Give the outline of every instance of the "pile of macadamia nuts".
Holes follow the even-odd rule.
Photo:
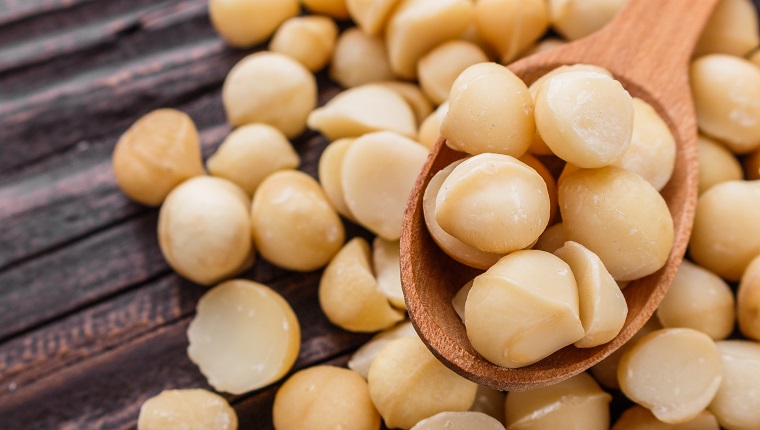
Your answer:
[[[447,144],[470,155],[433,176],[424,198],[425,219],[434,240],[453,259],[486,272],[464,286],[453,302],[477,351],[494,363],[507,367],[527,366],[564,346],[593,347],[614,338],[628,312],[621,287],[662,267],[672,245],[672,220],[659,192],[669,180],[677,151],[668,127],[649,104],[630,96],[608,71],[589,64],[557,68],[528,87],[503,66],[521,57],[553,48],[601,29],[626,3],[622,0],[209,0],[210,21],[230,47],[255,50],[231,69],[220,93],[232,132],[203,164],[198,132],[190,116],[173,109],[159,109],[137,120],[117,142],[112,158],[117,184],[131,200],[159,208],[158,239],[165,260],[180,276],[212,288],[201,298],[188,332],[188,355],[217,392],[247,394],[288,376],[274,397],[273,418],[275,429],[513,429],[610,429],[669,428],[751,430],[760,424],[760,57],[757,14],[750,0],[721,0],[698,44],[689,73],[699,125],[699,200],[688,254],[655,316],[634,339],[587,372],[547,388],[505,394],[460,377],[436,360],[417,336],[406,316],[399,269],[399,239],[406,200],[429,150],[442,134]],[[250,279],[234,279],[255,263],[257,256],[290,271],[323,270],[316,297],[327,319],[344,330],[378,334],[353,354],[346,367],[316,366],[289,374],[299,355],[301,323],[288,302],[272,288]],[[138,429],[237,429],[237,415],[224,398],[203,389],[168,390],[143,403]],[[297,169],[302,161],[292,142],[310,128],[329,142],[319,158],[316,178]],[[345,89],[318,107],[319,85]],[[346,221],[366,229],[364,237],[346,237]]]

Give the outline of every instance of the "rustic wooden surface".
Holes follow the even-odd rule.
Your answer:
[[[110,165],[110,154],[119,135],[139,116],[159,107],[174,107],[189,113],[201,130],[204,154],[209,155],[229,131],[224,119],[220,96],[221,83],[231,67],[248,52],[227,48],[209,25],[205,0],[0,0],[0,429],[133,429],[141,402],[167,388],[208,387],[200,373],[187,357],[185,331],[204,289],[176,276],[161,258],[155,234],[157,211],[131,202],[116,188]],[[289,301],[303,322],[303,342],[296,369],[317,363],[345,363],[350,352],[369,337],[343,331],[328,323],[315,304],[319,272],[300,274],[286,272],[261,260],[243,276],[271,285]],[[271,429],[271,407],[276,385],[241,396],[228,396],[240,416],[240,429]],[[327,141],[309,132],[294,141],[306,172],[315,175],[318,156]],[[336,93],[338,88],[322,74],[319,78],[321,103]],[[347,224],[350,236],[367,232]]]

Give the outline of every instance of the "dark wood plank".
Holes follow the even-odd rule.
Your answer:
[[[0,402],[0,415],[6,428],[50,429],[58,428],[133,428],[140,405],[144,400],[164,389],[190,387],[208,387],[200,373],[187,357],[185,333],[190,317],[182,317],[173,322],[165,324],[145,335],[94,355],[29,384],[12,386],[12,395],[3,396]],[[365,342],[368,336],[348,333],[330,324],[316,305],[316,284],[319,272],[285,279],[270,284],[287,299],[302,322],[302,338],[301,353],[293,370],[299,369],[349,352]],[[154,306],[147,299],[142,301],[149,310]],[[268,428],[264,427],[240,427],[245,428]]]
[[[0,25],[6,25],[13,22],[44,15],[53,12],[64,11],[81,4],[99,0],[2,0],[0,3]]]

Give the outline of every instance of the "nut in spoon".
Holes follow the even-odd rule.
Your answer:
[[[481,272],[457,262],[446,255],[434,242],[427,230],[423,214],[423,197],[426,186],[435,173],[466,154],[450,149],[441,138],[430,154],[412,190],[403,222],[401,240],[401,269],[403,289],[410,317],[422,340],[439,360],[465,378],[499,390],[525,390],[547,386],[582,372],[603,359],[629,340],[651,316],[668,289],[684,255],[693,221],[697,194],[696,120],[688,79],[689,60],[701,32],[718,0],[631,0],[611,23],[597,33],[559,48],[523,59],[508,67],[528,84],[559,66],[583,63],[602,66],[609,70],[633,96],[641,98],[653,106],[668,125],[677,143],[676,165],[671,180],[662,191],[674,221],[674,245],[665,266],[653,274],[631,283],[624,291],[629,310],[625,324],[618,336],[608,343],[592,348],[577,348],[571,345],[534,364],[522,368],[510,369],[490,363],[477,353],[467,338],[465,327],[451,305],[451,300],[458,289]]]

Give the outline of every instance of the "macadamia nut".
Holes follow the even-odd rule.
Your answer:
[[[239,48],[246,48],[258,44],[271,36],[283,21],[298,14],[300,9],[298,0],[209,0],[209,17],[214,28],[229,45]]]
[[[286,269],[300,271],[311,271],[324,266],[338,251],[343,244],[345,237],[344,227],[338,215],[329,203],[323,190],[315,180],[303,172],[285,170],[271,174],[259,186],[254,196],[251,208],[250,224],[253,239],[262,256],[271,262]]]
[[[269,47],[271,51],[286,55],[296,60],[313,72],[319,71],[330,61],[335,46],[338,33],[338,27],[332,19],[322,16],[301,16],[288,19],[278,28],[273,37]]]
[[[444,43],[435,48],[419,60],[417,67],[420,86],[428,97],[437,105],[449,99],[449,93],[452,85],[461,72],[472,65],[489,61],[487,55],[475,44],[459,40]]]
[[[399,0],[345,0],[351,17],[366,35],[376,36],[381,34],[385,28],[388,19],[395,7],[399,2]]]
[[[475,349],[485,358],[495,364],[510,368],[526,366],[546,357],[556,351],[583,338],[584,330],[579,315],[578,289],[570,267],[558,257],[542,251],[527,250],[514,252],[504,257],[484,273],[475,278],[465,304],[465,324],[467,335]]]
[[[760,45],[760,37],[758,33],[758,21],[757,12],[751,0],[720,0],[703,30],[694,52],[694,57],[699,57],[708,54],[721,53],[739,56],[745,56],[753,49]]]
[[[637,405],[625,410],[611,430],[640,430],[644,429],[649,430],[719,430],[719,425],[717,420],[713,414],[705,410],[701,412],[695,417],[688,421],[676,424],[671,424],[665,423],[659,420],[647,409],[641,406]]]
[[[279,430],[328,430],[341,429],[364,430],[380,430],[380,417],[370,398],[366,381],[351,370],[332,366],[315,366],[300,371],[291,376],[278,390],[274,400],[273,413],[274,427]]]
[[[737,295],[738,308],[737,309],[739,327],[742,333],[749,338],[760,341],[760,253],[748,265],[743,274],[738,288]]]
[[[738,281],[751,260],[760,253],[760,224],[757,219],[760,212],[760,181],[727,181],[712,187],[700,196],[697,205],[693,229],[689,244],[689,251],[692,258],[696,263],[729,281]]]
[[[505,408],[507,428],[511,430],[552,429],[567,428],[571,422],[573,428],[591,430],[605,430],[609,428],[609,413],[608,406],[611,400],[611,396],[602,390],[592,377],[585,373],[581,373],[571,378],[548,387],[519,392],[511,392],[507,395]]]
[[[370,250],[369,246],[363,238],[356,237],[350,241],[338,252],[324,271],[320,283],[318,293],[320,307],[331,322],[349,331],[362,332],[369,332],[378,331],[389,327],[403,319],[403,313],[392,308],[387,298],[379,288],[375,277],[372,272]]]
[[[586,348],[601,345],[615,338],[624,325],[628,311],[627,304],[620,288],[604,266],[599,257],[577,242],[568,241],[553,253],[568,264],[575,278],[578,289],[579,303],[579,315],[585,332],[584,337],[573,344],[577,347]]]
[[[186,179],[204,174],[201,158],[200,144],[197,130],[191,118],[182,112],[172,109],[159,109],[145,115],[135,122],[119,139],[114,149],[112,161],[114,175],[119,188],[131,199],[149,206],[157,206],[161,204],[172,189]]]
[[[171,192],[160,209],[158,223],[158,238],[162,254],[171,267],[182,276],[202,285],[210,285],[235,275],[252,265],[254,258],[254,250],[250,236],[249,212],[250,200],[243,190],[231,182],[224,179],[204,176],[191,179],[182,183]]]
[[[419,124],[432,113],[433,107],[430,101],[418,86],[412,83],[400,81],[383,81],[376,83],[382,86],[390,89],[394,91],[404,99],[413,110],[417,124]]]
[[[723,378],[719,388],[708,408],[717,418],[722,427],[734,430],[749,430],[756,429],[760,419],[760,343],[744,340],[727,340],[717,342],[717,347],[721,357]]]
[[[521,52],[525,50],[540,38],[548,28],[549,20],[548,9],[545,0],[480,0],[475,3],[475,16],[478,32],[485,41],[499,56],[501,63],[507,64],[514,60]]]
[[[380,352],[370,366],[368,381],[371,399],[389,428],[409,429],[421,420],[442,412],[466,411],[474,401],[478,385],[461,377],[440,363],[425,346],[419,338],[401,338],[388,343]]]
[[[503,254],[527,247],[535,241],[547,226],[550,213],[550,202],[546,184],[536,171],[513,157],[499,154],[478,154],[457,165],[442,184],[436,198],[435,216],[442,229],[459,240],[482,251],[498,254]]]
[[[400,245],[399,241],[389,241],[378,236],[373,241],[373,263],[377,279],[378,286],[380,290],[388,299],[393,306],[399,309],[407,310],[402,289],[400,267]]]
[[[633,98],[634,119],[630,145],[620,158],[611,164],[639,174],[658,190],[662,190],[669,180],[675,167],[676,145],[675,140],[667,125],[652,106],[638,98]]]
[[[651,184],[636,174],[616,167],[610,166],[598,169],[582,169],[569,174],[559,181],[559,203],[565,233],[568,239],[582,244],[597,255],[615,280],[634,280],[653,273],[664,266],[673,245],[674,230],[672,217],[663,198]]]
[[[743,173],[742,168],[735,156],[725,146],[714,140],[699,134],[697,144],[699,158],[698,162],[699,168],[699,194],[701,194],[716,184],[732,180],[739,180],[743,179]]]
[[[535,122],[533,114],[533,101],[526,85],[515,75],[505,67],[494,63],[480,63],[469,67],[457,78],[452,86],[449,101],[449,109],[441,124],[440,133],[447,139],[447,144],[453,148],[473,155],[487,152],[504,154],[519,157],[526,152],[535,134]]]
[[[248,124],[232,131],[207,162],[207,168],[212,175],[227,179],[244,189],[251,196],[262,181],[271,173],[285,169],[296,169],[300,163],[300,158],[287,138],[282,132],[271,126],[264,124]]]
[[[369,83],[395,79],[387,57],[384,39],[366,34],[357,28],[349,28],[342,33],[337,40],[332,59],[329,73],[331,78],[344,87],[352,87]]]
[[[330,140],[348,137],[358,137],[364,134],[377,131],[391,131],[410,138],[416,136],[416,122],[414,113],[408,103],[396,92],[380,85],[368,84],[344,91],[333,98],[324,106],[315,110],[309,114],[307,123],[310,128],[318,131]]]
[[[406,320],[377,334],[365,344],[355,351],[347,363],[348,367],[367,380],[369,369],[373,360],[382,349],[386,345],[393,340],[406,337],[418,337],[417,333],[409,320]]]
[[[232,68],[224,83],[222,90],[222,98],[228,120],[234,127],[250,123],[266,123],[279,129],[289,138],[297,136],[305,129],[307,117],[317,104],[317,89],[315,77],[300,63],[285,55],[277,53],[264,51],[247,56]]]
[[[621,389],[626,396],[635,402],[650,409],[659,420],[675,424],[693,419],[709,405],[721,383],[722,375],[721,356],[713,340],[705,334],[689,328],[660,329],[641,338],[622,355],[618,370],[618,377]]]
[[[389,59],[393,71],[403,79],[416,79],[417,63],[420,58],[432,49],[444,42],[457,38],[474,19],[474,4],[469,0],[401,0],[390,16],[385,31],[385,36]]]
[[[760,147],[760,68],[744,59],[724,54],[710,54],[693,61],[690,70],[690,81],[700,130],[726,144],[734,153],[741,154],[748,153]]]
[[[632,137],[634,112],[632,98],[619,82],[602,73],[583,71],[570,71],[552,76],[541,85],[536,96],[535,117],[537,130],[543,140],[552,152],[564,160],[579,167],[596,168],[611,164],[621,157],[628,148]]]
[[[320,156],[318,167],[318,175],[319,181],[328,199],[335,210],[341,215],[350,220],[355,221],[347,206],[344,197],[342,185],[342,167],[345,154],[349,146],[355,139],[351,138],[345,138],[339,139],[327,145]]]
[[[667,328],[684,327],[701,331],[715,340],[726,338],[733,331],[735,320],[735,303],[733,293],[728,284],[716,275],[709,271],[685,260],[681,264],[669,289],[656,311],[656,315],[663,327]]]
[[[638,339],[650,333],[663,328],[657,318],[650,318],[644,325],[629,341],[613,352],[601,361],[590,368],[589,371],[600,384],[607,388],[618,390],[620,389],[617,376],[618,366],[623,353]]]
[[[425,419],[417,423],[411,430],[438,430],[442,429],[451,430],[470,430],[474,429],[483,430],[504,430],[502,423],[492,417],[480,412],[474,412],[469,411],[465,412],[442,412]]]
[[[345,201],[350,211],[359,223],[380,236],[388,240],[399,240],[403,215],[409,195],[420,170],[429,152],[423,147],[412,140],[391,132],[377,132],[363,135],[352,143],[345,154],[342,171],[342,181]]]
[[[298,320],[289,304],[276,292],[267,286],[247,280],[231,280],[212,288],[198,302],[195,317],[188,327],[187,335],[189,340],[188,355],[206,377],[209,384],[219,391],[240,394],[260,388],[275,382],[288,372],[297,359],[300,345],[300,328]]]
[[[448,102],[445,102],[437,107],[435,111],[423,120],[419,127],[417,139],[422,145],[430,149],[432,149],[440,137],[441,133],[440,130],[442,122],[448,111]]]
[[[235,412],[224,398],[207,390],[199,389],[183,389],[181,390],[166,390],[147,400],[141,406],[137,424],[137,430],[160,430],[175,429],[198,430],[238,430],[238,420]]]
[[[565,235],[562,223],[560,222],[546,228],[532,248],[536,250],[540,250],[552,253],[563,246],[567,239]]]
[[[626,4],[627,0],[548,0],[550,21],[553,28],[567,39],[574,40],[584,37],[600,29],[611,20]]]

